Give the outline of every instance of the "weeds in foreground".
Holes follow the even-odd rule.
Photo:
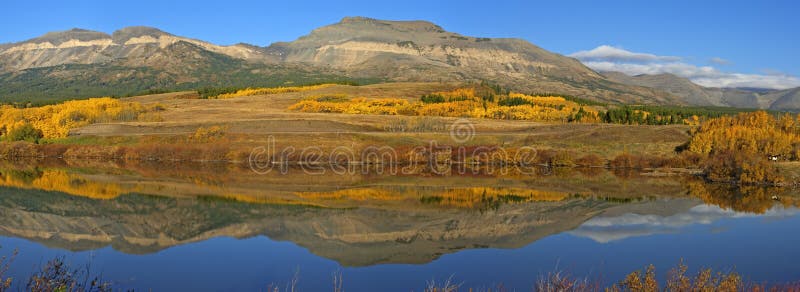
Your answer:
[[[457,291],[462,284],[455,284],[453,281],[453,274],[448,279],[443,282],[437,283],[435,279],[427,282],[426,288],[422,291],[427,292],[453,292]]]
[[[688,267],[682,262],[677,266],[669,271],[667,281],[662,285],[657,280],[655,267],[651,265],[647,266],[644,271],[636,271],[629,274],[621,281],[607,287],[600,281],[574,277],[561,271],[550,272],[539,277],[531,290],[541,292],[645,292],[668,291],[672,292],[699,291],[751,291],[755,292],[778,291],[800,291],[800,281],[782,284],[748,283],[743,281],[740,275],[734,272],[724,273],[714,272],[710,269],[701,269],[695,276],[687,275]],[[40,271],[30,277],[25,290],[37,292],[93,292],[114,291],[111,283],[103,281],[100,276],[92,276],[90,264],[82,269],[71,269],[61,256],[46,263]],[[427,282],[422,292],[453,292],[462,291],[463,283],[456,283],[452,275],[444,281],[431,280]],[[11,257],[0,257],[0,292],[11,290],[13,279],[5,275],[9,270],[9,266],[17,255],[16,250]],[[288,282],[282,285],[273,283],[267,286],[267,292],[297,292],[300,278],[299,268]],[[332,275],[332,287],[334,292],[343,292],[343,273],[337,270]],[[469,288],[468,291],[506,291],[505,287],[501,285],[495,288],[484,290]]]
[[[13,279],[10,277],[6,278],[6,274],[10,268],[10,264],[14,261],[19,251],[14,250],[13,254],[9,257],[4,256],[0,258],[0,292],[8,291],[10,289]]]
[[[586,278],[580,279],[571,277],[570,275],[565,274],[561,271],[556,271],[554,272],[550,272],[546,275],[540,277],[537,281],[533,290],[541,292],[569,292],[574,291],[578,292],[583,291],[600,291],[599,283],[590,281]]]
[[[50,292],[54,291],[65,292],[100,292],[113,290],[111,283],[102,281],[100,276],[92,276],[91,271],[91,267],[89,264],[82,269],[71,269],[69,265],[65,262],[63,257],[58,257],[46,263],[41,270],[30,277],[27,284],[27,290],[34,292]]]
[[[299,282],[299,269],[296,269],[295,272],[292,277],[285,285],[285,286],[284,290],[280,290],[280,285],[274,283],[270,283],[267,287],[267,292],[282,292],[280,291],[289,292],[293,292],[297,291],[297,285]]]
[[[341,271],[337,269],[332,275],[333,287],[333,291],[336,292],[343,292],[343,275]]]

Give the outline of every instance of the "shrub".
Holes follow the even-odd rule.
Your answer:
[[[666,163],[669,167],[683,168],[696,167],[700,167],[704,160],[704,156],[693,152],[685,151],[675,156],[670,158]]]
[[[136,121],[141,114],[153,110],[144,107],[140,104],[135,102],[125,102],[107,97],[68,101],[59,104],[19,109],[8,106],[0,106],[0,128],[13,130],[21,125],[29,124],[40,131],[43,138],[62,138],[67,136],[70,130],[76,128],[99,122],[128,121]]]
[[[33,143],[37,143],[42,137],[43,139],[43,134],[41,130],[34,128],[34,126],[28,123],[24,123],[11,129],[6,135],[6,140],[11,141],[25,141]]]
[[[203,127],[198,128],[191,137],[191,141],[198,142],[204,143],[216,141],[225,136],[225,131],[223,127],[219,126],[212,126],[207,128]]]
[[[638,169],[647,168],[655,168],[667,166],[669,161],[668,159],[656,156],[648,155],[637,155],[626,153],[624,153],[619,155],[610,161],[610,167],[615,168],[634,168]]]
[[[624,153],[617,156],[613,159],[609,163],[612,168],[634,168],[634,159],[633,155],[626,153]]]
[[[784,179],[778,172],[777,168],[763,157],[754,154],[739,152],[724,152],[711,155],[706,161],[704,165],[704,175],[708,180],[718,182],[732,182],[742,184],[778,184],[782,183]]]
[[[576,160],[575,163],[579,166],[589,167],[604,166],[606,165],[606,160],[595,154],[588,154]]]

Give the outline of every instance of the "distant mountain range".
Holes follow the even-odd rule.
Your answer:
[[[644,104],[708,105],[785,109],[800,109],[797,92],[714,89],[702,88],[684,79],[667,75],[629,77],[613,73],[601,74],[590,69],[577,60],[547,51],[521,39],[469,37],[446,31],[439,26],[425,21],[388,21],[359,17],[347,17],[337,23],[316,29],[292,42],[279,42],[266,47],[243,44],[221,46],[199,40],[172,35],[154,28],[142,27],[123,28],[111,34],[80,29],[49,33],[37,38],[17,43],[0,45],[0,101],[43,101],[103,95],[119,95],[134,94],[149,90],[163,90],[192,89],[207,86],[268,86],[341,80],[364,82],[402,81],[489,81],[515,90],[533,93],[554,93],[571,95],[599,101]]]
[[[625,84],[648,87],[660,90],[681,98],[686,104],[706,106],[720,106],[746,108],[756,108],[782,111],[787,110],[795,111],[800,109],[800,88],[795,88],[783,90],[777,90],[753,88],[711,88],[698,85],[685,78],[670,74],[644,75],[631,76],[618,72],[602,72],[604,76],[613,81]]]

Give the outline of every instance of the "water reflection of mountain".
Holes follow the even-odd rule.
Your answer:
[[[686,182],[670,178],[622,178],[606,173],[589,176],[578,173],[564,173],[547,177],[446,177],[442,178],[353,176],[344,178],[328,177],[309,178],[302,176],[249,177],[237,172],[221,175],[177,171],[184,176],[124,170],[103,171],[57,167],[2,170],[2,182],[6,187],[0,189],[0,231],[3,235],[29,239],[53,247],[71,250],[89,250],[109,246],[126,253],[150,253],[174,246],[221,236],[241,238],[264,235],[276,240],[287,240],[307,248],[316,254],[354,267],[382,263],[426,263],[444,254],[464,249],[485,247],[512,248],[524,246],[546,236],[576,229],[588,220],[626,214],[657,215],[667,217],[689,212],[707,199],[686,190]]]
[[[761,214],[742,212],[724,208],[716,205],[700,204],[678,213],[672,214],[661,214],[646,212],[636,212],[632,210],[625,210],[625,212],[606,212],[602,215],[590,219],[569,233],[590,238],[598,242],[603,243],[634,237],[668,233],[677,233],[692,225],[699,224],[708,225],[720,220],[735,218],[754,217],[777,218],[796,216],[800,210],[794,207],[788,208],[776,205]],[[647,205],[659,205],[654,202]]]

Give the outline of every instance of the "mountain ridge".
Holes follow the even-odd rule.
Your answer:
[[[774,89],[748,88],[721,88],[705,87],[697,84],[686,78],[669,73],[653,74],[643,74],[631,76],[621,72],[602,72],[601,74],[614,81],[627,84],[655,88],[677,96],[684,99],[690,105],[766,109],[780,111],[800,111],[800,88],[793,88],[780,90]]]
[[[378,80],[400,82],[469,82],[488,81],[520,92],[566,94],[604,102],[638,104],[701,105],[723,105],[701,89],[693,88],[701,97],[672,92],[665,86],[601,74],[589,68],[576,59],[546,50],[523,39],[471,37],[447,31],[437,24],[422,20],[393,21],[362,17],[345,17],[339,22],[317,28],[293,41],[273,43],[264,47],[249,44],[219,45],[196,39],[174,35],[154,27],[138,26],[121,28],[110,34],[79,28],[47,34],[17,43],[0,45],[0,101],[8,102],[48,94],[66,98],[87,97],[91,94],[122,95],[154,89],[189,89],[200,86],[263,86],[274,83],[276,75],[301,76],[286,82],[305,83],[323,79],[319,74],[342,80]],[[137,74],[104,75],[104,71],[118,71],[125,67]],[[84,65],[98,73],[93,75],[73,70],[76,65]],[[48,72],[44,81],[31,77],[30,72]],[[31,91],[30,86],[43,87],[41,83],[53,83],[42,92]],[[734,106],[756,106],[751,100],[729,103]],[[49,90],[66,86],[65,82],[75,86],[64,90]],[[241,75],[241,80],[231,80],[228,76]],[[140,76],[138,81],[126,80],[135,75]],[[114,88],[126,88],[126,92]]]

